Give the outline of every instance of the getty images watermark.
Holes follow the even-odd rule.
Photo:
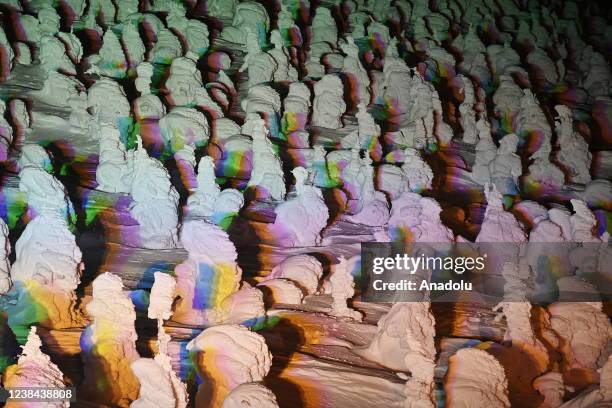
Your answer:
[[[360,301],[369,302],[400,302],[428,300],[434,302],[468,302],[485,300],[494,304],[503,300],[508,301],[509,280],[521,279],[521,284],[514,287],[511,299],[547,304],[558,301],[612,301],[612,250],[609,244],[571,243],[463,243],[417,243],[408,245],[396,243],[363,243],[361,249],[361,264],[355,275],[359,288]],[[516,293],[516,287],[525,292]]]
[[[372,258],[372,274],[381,275],[387,272],[398,274],[406,273],[412,276],[422,271],[428,276],[430,271],[446,271],[461,275],[468,271],[484,271],[487,254],[473,257],[469,256],[427,256],[423,253],[419,256],[413,256],[405,253],[392,256],[376,256]],[[457,281],[449,280],[442,282],[434,282],[429,279],[403,279],[388,281],[382,278],[376,279],[372,282],[373,289],[379,291],[401,291],[405,290],[412,291],[458,290],[467,291],[473,290],[472,282],[461,279]]]

